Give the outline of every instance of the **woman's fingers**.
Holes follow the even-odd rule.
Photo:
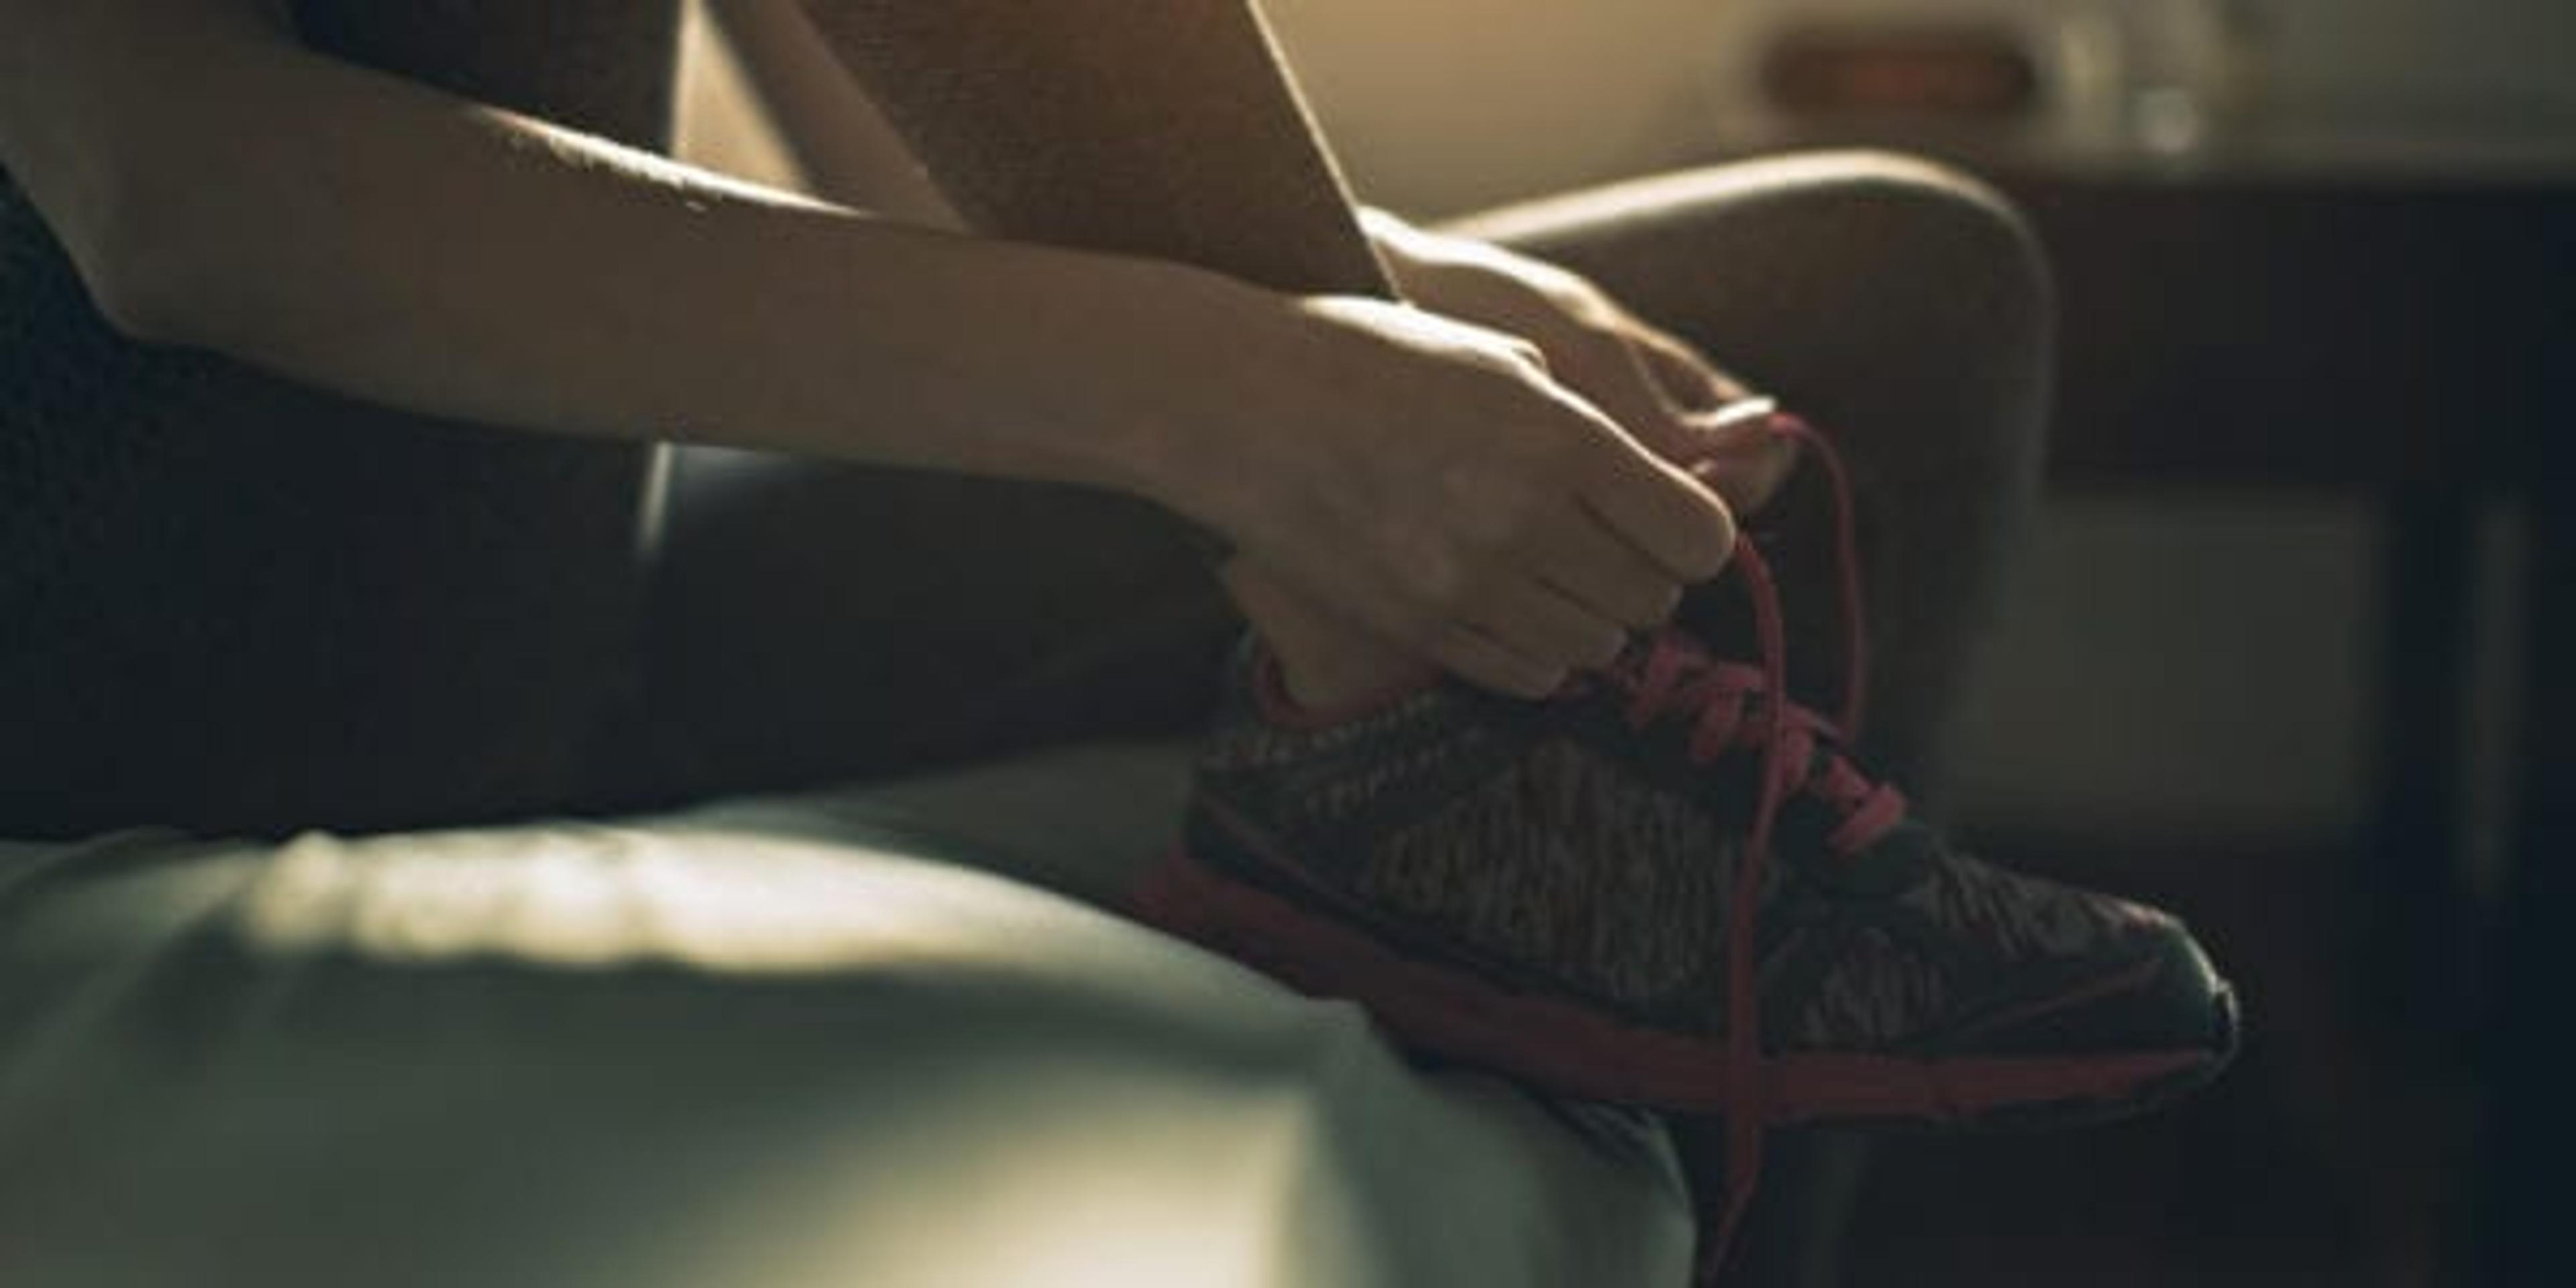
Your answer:
[[[1687,467],[1692,475],[1718,493],[1737,514],[1752,514],[1761,511],[1778,492],[1797,462],[1796,443],[1785,439],[1770,439],[1750,446],[1722,449],[1704,456]]]
[[[1738,383],[1721,372],[1686,342],[1642,322],[1633,322],[1629,332],[1630,344],[1640,363],[1671,405],[1684,415],[1702,414],[1744,397],[1747,391]]]
[[[1518,579],[1503,584],[1486,596],[1460,623],[1500,643],[1523,657],[1559,671],[1598,668],[1612,660],[1627,641],[1626,627],[1576,602],[1558,589],[1535,579]]]
[[[1701,426],[1701,448],[1684,466],[1694,477],[1718,492],[1734,513],[1741,515],[1758,511],[1770,501],[1798,462],[1798,441],[1773,431],[1776,403],[1770,398],[1746,395],[1696,417]]]
[[[1636,550],[1585,512],[1570,517],[1547,547],[1536,553],[1532,571],[1541,580],[1595,614],[1628,629],[1643,629],[1667,621],[1683,595],[1683,583],[1652,561],[1640,557]]]
[[[1601,453],[1597,473],[1582,483],[1579,494],[1594,518],[1680,582],[1693,584],[1716,576],[1732,555],[1736,533],[1733,517],[1717,494],[1686,473],[1627,442],[1627,450]]]
[[[1190,441],[1169,504],[1218,528],[1337,618],[1490,688],[1534,697],[1553,691],[1569,671],[1605,663],[1624,645],[1626,631],[1664,619],[1685,585],[1717,575],[1732,553],[1735,529],[1725,502],[1539,363],[1527,340],[1376,300],[1300,300],[1289,358],[1320,358],[1307,378],[1284,380],[1265,367],[1237,413],[1256,430]],[[1632,384],[1644,374],[1624,357]]]
[[[1439,666],[1469,683],[1513,696],[1536,699],[1554,694],[1571,674],[1567,665],[1533,659],[1471,624],[1460,622],[1441,628],[1427,644],[1425,652]]]

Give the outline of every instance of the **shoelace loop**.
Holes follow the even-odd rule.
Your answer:
[[[1868,646],[1853,489],[1841,456],[1826,437],[1801,418],[1776,411],[1765,419],[1766,432],[1807,446],[1820,465],[1829,484],[1834,535],[1834,555],[1843,639],[1841,702],[1836,723],[1847,737],[1858,739],[1866,713],[1868,693]]]
[[[1773,705],[1782,705],[1784,726],[1772,755],[1784,795],[1804,793],[1824,802],[1841,821],[1826,840],[1832,852],[1849,855],[1868,847],[1903,818],[1907,802],[1898,787],[1872,780],[1833,745],[1843,740],[1838,728],[1815,711],[1795,703],[1779,704],[1761,670],[1713,657],[1676,632],[1656,636],[1629,668],[1625,716],[1639,730],[1666,717],[1681,716],[1693,721],[1686,754],[1702,764],[1742,750],[1773,751],[1761,732],[1760,714]]]
[[[1805,786],[1848,810],[1828,843],[1839,853],[1850,853],[1885,831],[1903,812],[1902,797],[1869,783],[1843,756],[1831,756],[1821,780],[1811,782],[1816,736],[1827,731],[1820,718],[1793,706],[1787,699],[1785,630],[1776,580],[1756,541],[1739,541],[1731,567],[1751,601],[1760,660],[1759,675],[1687,655],[1667,635],[1648,656],[1630,718],[1689,702],[1697,711],[1691,754],[1703,760],[1747,743],[1759,751],[1757,801],[1731,894],[1727,943],[1727,1007],[1729,1106],[1725,1124],[1724,1193],[1699,1257],[1698,1278],[1714,1286],[1759,1178],[1768,1108],[1759,998],[1754,976],[1755,907],[1770,865],[1776,817],[1789,794]],[[1844,638],[1841,730],[1855,738],[1865,710],[1867,655],[1853,500],[1848,477],[1833,445],[1804,421],[1773,410],[1763,419],[1767,433],[1807,445],[1825,470],[1831,489]]]

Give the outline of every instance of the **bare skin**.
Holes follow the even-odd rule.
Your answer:
[[[1244,555],[1229,579],[1321,697],[1430,665],[1510,693],[1541,694],[1668,610],[1682,585],[1717,572],[1733,533],[1718,493],[1666,458],[1669,444],[1606,411],[1617,399],[1552,375],[1568,345],[1441,313],[1435,285],[1417,309],[1355,298],[1290,296],[1169,264],[976,239],[714,176],[309,53],[271,0],[0,0],[0,157],[48,217],[111,319],[138,339],[212,349],[306,381],[420,411],[562,433],[699,438],[897,465],[1091,484],[1138,493],[1224,532]],[[919,217],[918,192],[884,203]]]
[[[975,225],[1065,244],[1120,249],[1209,266],[1284,290],[1400,295],[1389,261],[1418,266],[1435,313],[1511,331],[1539,343],[1555,381],[1603,410],[1652,451],[1690,437],[1649,387],[1634,341],[1650,334],[1594,292],[1579,302],[1576,279],[1497,252],[1427,235],[1386,236],[1373,248],[1262,31],[1255,8],[1238,0],[1128,0],[1110,25],[1097,8],[966,0],[928,7],[901,0],[767,0],[804,18],[822,45],[873,93],[901,137],[921,154]],[[1330,615],[1333,596],[1317,594],[1298,566],[1246,558],[1227,570],[1228,584],[1286,661],[1292,691],[1326,702],[1382,686],[1437,661],[1522,693],[1552,687],[1569,666],[1608,656],[1627,629],[1657,619],[1695,572],[1666,561],[1660,585],[1601,590],[1570,577],[1560,561],[1514,559],[1526,582],[1470,586],[1474,612],[1449,622]],[[1525,526],[1503,511],[1473,518],[1506,540]],[[1599,399],[1606,394],[1655,419],[1630,422]],[[1720,542],[1732,536],[1722,515],[1702,524]],[[1446,306],[1450,300],[1493,306],[1490,317]],[[1607,378],[1586,389],[1565,371]]]

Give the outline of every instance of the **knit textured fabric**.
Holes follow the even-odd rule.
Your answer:
[[[1730,885],[1755,807],[1762,752],[1748,740],[1704,756],[1687,721],[1636,721],[1630,700],[1642,644],[1605,677],[1547,703],[1522,703],[1443,682],[1349,719],[1288,719],[1270,656],[1247,648],[1229,704],[1201,759],[1186,844],[1190,856],[1247,882],[1366,911],[1375,934],[1409,950],[1472,964],[1516,990],[1571,999],[1664,1031],[1724,1036]],[[1956,850],[1920,822],[1899,819],[1856,846],[1836,842],[1854,810],[1833,791],[1849,753],[1820,735],[1784,811],[1755,912],[1765,1048],[1778,1051],[1920,1052],[2117,1049],[2211,1041],[2214,980],[2178,921],[2143,905],[1997,869]],[[2098,1007],[2087,998],[2107,981],[2138,972],[2179,974],[2180,992],[2147,989]],[[1733,725],[1758,728],[1767,699],[1744,672]],[[2019,1029],[2036,1013],[2053,1016],[2034,1033]]]
[[[1318,877],[1427,933],[1508,964],[1515,973],[1609,1000],[1638,1015],[1682,1008],[1708,961],[1709,928],[1724,923],[1734,839],[1706,813],[1645,789],[1592,748],[1559,739],[1531,739],[1526,712],[1461,685],[1434,685],[1360,719],[1314,728],[1284,726],[1263,718],[1254,699],[1267,658],[1251,656],[1200,762],[1201,791],[1296,838]]]
[[[316,826],[362,829],[492,817],[560,807],[578,797],[588,747],[620,684],[638,581],[636,535],[650,450],[442,422],[325,394],[209,354],[131,343],[106,324],[61,245],[10,176],[0,171],[0,835],[64,835],[138,823],[269,832]],[[493,0],[356,0],[298,6],[300,28],[317,49],[648,148],[667,143],[676,4],[638,0],[522,4]]]

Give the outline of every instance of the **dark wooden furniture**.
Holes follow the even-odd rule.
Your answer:
[[[2487,1096],[2473,1215],[2444,1253],[2463,1282],[2539,1282],[2538,1263],[2565,1243],[2545,1198],[2567,1091],[2552,1071],[2576,931],[2568,862],[2576,827],[2576,708],[2564,664],[2576,647],[2576,305],[2576,150],[2480,145],[2277,147],[2197,164],[1985,158],[1976,166],[2022,203],[2051,249],[2061,282],[2064,349],[2054,479],[2075,486],[2208,485],[2364,492],[2382,508],[2385,605],[2375,827],[2349,885],[2281,916],[2355,915],[2363,928],[2347,970],[2352,1004],[2415,1044],[2466,1042]],[[2476,517],[2496,500],[2519,500],[2529,521],[2507,884],[2499,899],[2473,900],[2461,866]]]

